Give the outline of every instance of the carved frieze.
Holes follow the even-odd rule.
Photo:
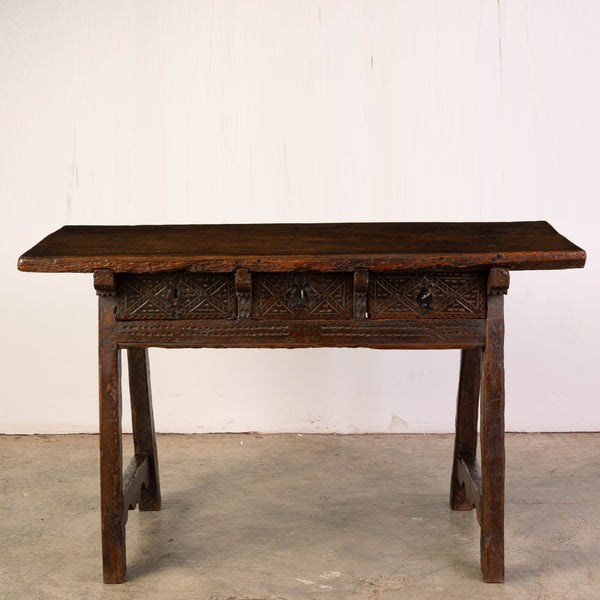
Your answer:
[[[483,346],[485,337],[485,321],[480,319],[470,320],[399,319],[391,320],[308,320],[304,319],[273,320],[231,319],[227,320],[186,321],[158,321],[138,320],[118,321],[116,334],[119,344],[126,346],[143,344],[168,347],[316,347],[322,346],[396,348],[436,347],[441,348]]]

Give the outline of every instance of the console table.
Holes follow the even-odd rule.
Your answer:
[[[504,427],[503,304],[511,269],[559,269],[585,266],[585,252],[560,235],[546,222],[508,223],[393,223],[123,226],[66,226],[48,236],[18,259],[20,271],[93,273],[99,304],[100,446],[102,543],[104,582],[122,583],[126,575],[125,528],[129,509],[156,510],[160,508],[159,478],[150,389],[147,347],[246,347],[290,348],[305,347],[446,348],[462,349],[456,417],[456,432],[449,504],[456,510],[476,509],[481,531],[481,568],[485,582],[504,581]],[[122,470],[120,350],[127,349],[135,454],[126,470]],[[477,426],[480,411],[481,468],[476,460]]]

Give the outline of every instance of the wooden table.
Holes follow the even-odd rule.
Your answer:
[[[99,307],[100,432],[102,537],[104,582],[123,583],[126,574],[125,527],[129,509],[156,510],[160,508],[159,476],[151,402],[147,347],[259,347],[282,348],[315,347],[430,348],[462,348],[450,504],[454,510],[476,510],[481,529],[481,567],[485,582],[504,581],[504,430],[503,301],[509,286],[509,269],[559,269],[585,266],[585,252],[560,235],[546,222],[511,223],[396,223],[136,226],[66,226],[45,238],[19,259],[19,270],[43,272],[93,272]],[[127,349],[135,454],[129,466],[122,472],[120,350]],[[481,470],[475,458],[480,395],[481,399]]]

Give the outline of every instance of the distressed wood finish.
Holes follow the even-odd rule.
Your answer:
[[[19,268],[24,271],[85,272],[108,268],[118,272],[143,273],[187,270],[232,272],[239,267],[253,271],[352,271],[356,269],[412,271],[433,270],[488,270],[492,265],[515,269],[544,269],[582,267],[585,262],[585,252],[555,231],[546,221],[505,223],[376,223],[196,225],[80,226],[66,226],[47,237],[19,259]]]
[[[252,279],[248,269],[238,269],[235,274],[235,290],[237,301],[237,314],[238,318],[250,318],[252,302]]]
[[[133,510],[140,501],[144,488],[150,484],[150,476],[149,461],[147,456],[139,455],[135,454],[123,476],[123,501],[124,511],[123,516],[126,523],[128,516],[128,510]]]
[[[505,393],[504,386],[504,295],[508,291],[509,273],[505,269],[492,268],[488,280],[488,300],[481,400],[481,451],[482,491],[481,514],[481,567],[485,582],[504,582],[504,483],[505,469],[504,424]]]
[[[256,319],[278,320],[287,319],[299,320],[334,319],[350,319],[352,315],[353,289],[353,276],[349,273],[300,272],[298,273],[257,273],[254,277],[252,312],[252,317]]]
[[[353,273],[306,272],[290,273],[257,273],[252,276],[247,269],[239,269],[234,273],[178,273],[139,275],[122,274],[117,276],[117,318],[121,320],[150,320],[173,319],[191,320],[228,319],[247,317],[266,320],[299,319],[311,320],[363,318],[382,319],[481,319],[486,317],[486,272],[453,273],[435,272],[424,274],[390,272],[369,274],[368,269],[358,269]]]
[[[482,352],[480,348],[462,350],[461,355],[460,376],[457,403],[454,454],[451,481],[450,506],[453,510],[470,510],[476,505],[466,492],[463,478],[459,478],[459,459],[467,453],[472,457],[476,457],[477,441],[477,427],[481,374]]]
[[[116,286],[116,280],[115,273],[109,269],[99,269],[94,272],[94,286],[98,296],[115,296]]]
[[[99,310],[99,342],[100,458],[102,543],[104,581],[108,583],[120,583],[125,580],[126,566],[125,533],[126,511],[124,507],[122,466],[121,417],[121,408],[120,353],[117,343],[115,332],[116,321],[115,314],[116,305],[114,293],[110,296],[107,287],[102,287],[98,296]]]
[[[94,272],[94,284],[99,297],[100,445],[102,536],[104,582],[121,583],[126,576],[125,527],[129,509],[159,510],[161,501],[147,347],[183,348],[204,347],[275,348],[328,347],[417,348],[462,348],[450,498],[454,510],[476,509],[481,529],[481,568],[485,582],[504,581],[504,431],[503,300],[509,284],[509,269],[540,269],[582,267],[586,254],[544,222],[519,223],[399,223],[65,227],[47,237],[18,260],[21,271]],[[127,349],[135,454],[123,475],[121,432],[120,349]],[[481,468],[476,460],[478,412],[481,420]]]
[[[464,497],[464,503],[459,506],[456,510],[463,510],[465,506],[469,510],[475,507],[477,514],[477,518],[480,526],[482,522],[482,479],[480,467],[476,460],[475,455],[468,451],[463,451],[458,454],[456,465],[456,476],[458,484],[461,486],[462,494],[461,501]]]
[[[369,273],[367,269],[357,269],[354,274],[354,286],[353,309],[353,316],[358,319],[367,318],[368,314],[367,302],[369,285]]]
[[[117,318],[122,320],[135,319],[157,320],[166,319],[206,319],[233,318],[237,316],[237,305],[233,274],[219,273],[179,273],[140,275],[117,275]]]
[[[138,501],[140,511],[155,511],[160,509],[161,501],[157,450],[155,438],[150,379],[148,352],[146,348],[130,348],[127,350],[133,436],[135,456],[139,459],[147,461],[148,478],[141,489]]]
[[[117,321],[116,338],[121,347],[149,346],[169,348],[220,347],[254,348],[363,347],[400,349],[437,348],[441,349],[482,347],[485,339],[485,323],[484,319],[464,320],[391,320],[381,321],[365,319],[344,321],[298,320],[257,321],[243,320],[181,321]]]
[[[422,274],[386,272],[387,273],[373,273],[370,279],[367,304],[370,318],[392,318],[409,319],[424,318],[465,319],[485,319],[486,309],[486,274],[482,272],[452,273],[432,273]]]

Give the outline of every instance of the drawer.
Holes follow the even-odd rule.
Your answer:
[[[255,272],[246,275],[248,281],[246,291],[241,288],[236,291],[236,273],[198,273],[122,274],[117,276],[117,318],[121,320],[141,320],[188,319],[193,320],[234,319],[240,315],[262,320],[347,320],[364,317],[365,311],[369,319],[413,319],[417,318],[464,319],[486,318],[486,273],[430,273],[424,274],[370,271],[365,281],[363,291],[359,293],[355,285],[355,273],[317,272]],[[248,304],[239,304],[245,294]],[[242,313],[247,305],[250,312]]]
[[[252,318],[277,320],[294,319],[319,320],[334,319],[351,319],[353,298],[353,273],[344,273],[298,272],[300,273],[252,273],[252,303],[251,314]]]
[[[128,275],[122,274],[117,277],[117,318],[123,320],[154,319],[220,319],[235,318],[237,314],[237,305],[233,273],[193,273],[180,272],[169,274],[143,275]]]
[[[367,307],[369,318],[376,319],[405,319],[418,318],[469,319],[486,318],[486,274],[481,272],[465,273],[435,273],[421,274],[392,272],[388,273],[370,272],[367,300]]]

